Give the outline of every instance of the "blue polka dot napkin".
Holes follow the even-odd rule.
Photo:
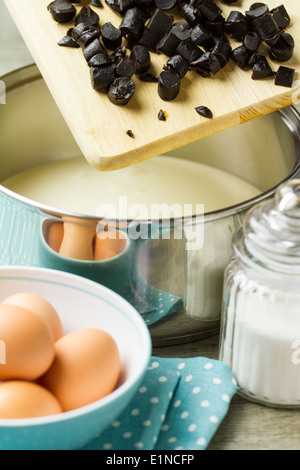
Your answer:
[[[152,325],[168,315],[178,311],[182,308],[183,302],[181,298],[171,293],[156,289],[149,285],[141,278],[135,281],[135,286],[129,285],[125,297],[139,312],[148,326]]]
[[[228,411],[231,400],[237,390],[237,385],[235,379],[227,365],[219,361],[202,357],[190,358],[163,358],[153,357],[144,381],[136,395],[129,405],[101,436],[85,447],[86,450],[205,450]]]

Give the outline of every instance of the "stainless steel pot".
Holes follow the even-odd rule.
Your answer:
[[[88,262],[59,256],[48,243],[49,228],[54,221],[62,223],[68,217],[72,216],[72,223],[95,225],[96,219],[85,214],[69,213],[29,200],[0,186],[0,265],[34,265],[54,268],[77,273],[108,286],[129,300],[139,311],[149,326],[154,346],[187,341],[218,333],[222,297],[223,273],[232,253],[231,242],[232,234],[243,219],[245,213],[252,205],[272,195],[279,184],[297,175],[300,169],[299,153],[300,131],[299,115],[295,107],[289,107],[222,133],[218,137],[218,144],[213,136],[173,151],[170,155],[201,162],[231,173],[258,187],[263,192],[260,196],[232,207],[204,214],[202,218],[192,217],[185,221],[182,237],[175,236],[180,220],[174,218],[168,228],[163,221],[146,220],[139,223],[157,236],[148,236],[142,240],[132,240],[127,236],[126,249],[112,259],[98,262]],[[80,156],[80,151],[44,83],[35,65],[11,73],[1,79],[6,83],[7,98],[6,104],[0,106],[0,152],[1,158],[0,181],[20,172],[46,162]],[[186,250],[187,232],[195,229],[204,231],[204,247]],[[119,229],[125,233],[127,228],[120,220]],[[206,152],[200,151],[200,144],[205,146]],[[237,134],[243,144],[235,142]]]

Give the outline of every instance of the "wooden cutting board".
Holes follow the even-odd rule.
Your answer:
[[[47,8],[51,0],[4,0],[42,75],[73,135],[88,162],[99,170],[108,171],[126,167],[247,121],[291,104],[295,98],[295,89],[276,86],[273,78],[258,81],[251,79],[251,71],[244,71],[231,61],[217,74],[208,78],[204,78],[191,71],[182,80],[180,93],[176,100],[165,102],[158,96],[156,83],[147,83],[140,81],[137,75],[133,77],[136,87],[135,95],[127,106],[116,106],[109,101],[105,93],[95,91],[91,86],[89,69],[80,49],[74,49],[58,46],[57,43],[74,23],[59,25],[53,20]],[[269,61],[275,72],[281,64],[296,69],[295,80],[300,80],[300,8],[297,0],[284,0],[283,2],[291,18],[291,24],[287,29],[295,40],[295,51],[292,60],[282,64]],[[110,21],[114,26],[119,27],[122,19],[107,6],[103,1],[104,8],[94,8],[100,17],[100,25]],[[158,76],[168,58],[163,54],[151,53],[152,64],[150,72]],[[255,0],[243,0],[241,8],[233,5],[228,6],[216,1],[222,10],[225,19],[233,9],[245,12]],[[206,106],[212,110],[214,119],[205,119],[195,112],[196,106]],[[267,0],[270,9],[279,6],[281,0]],[[158,114],[161,109],[167,113],[166,121],[158,120]],[[132,130],[134,137],[128,137],[126,130]],[[171,10],[167,14],[175,14]]]

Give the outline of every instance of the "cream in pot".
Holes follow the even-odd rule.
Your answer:
[[[138,216],[143,219],[156,218],[154,212],[157,208],[162,218],[187,216],[195,215],[198,205],[203,204],[205,212],[210,212],[234,205],[255,197],[262,193],[259,189],[236,176],[222,170],[199,163],[183,159],[164,156],[158,156],[134,166],[112,172],[100,172],[93,168],[82,157],[48,163],[20,173],[2,182],[3,186],[18,194],[37,202],[65,211],[100,217],[104,215],[108,217],[120,219],[134,219]],[[111,213],[103,213],[104,209],[108,210],[111,206]]]

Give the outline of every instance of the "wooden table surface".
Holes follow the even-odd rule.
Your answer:
[[[300,410],[283,409],[279,409],[253,403],[236,394],[231,403],[227,414],[209,445],[208,450],[300,450]],[[185,344],[162,347],[157,347],[153,349],[153,354],[159,357],[187,357],[202,356],[214,359],[218,359],[218,349],[219,335],[214,336]]]
[[[300,450],[300,410],[286,410],[270,408],[252,403],[236,395],[231,402],[228,413],[209,445],[208,450]],[[2,0],[0,0],[0,76],[13,70],[33,62],[31,56],[14,26],[7,12]],[[202,356],[217,359],[219,335],[214,336],[189,343],[164,347],[155,347],[152,354],[163,357],[185,357]]]

